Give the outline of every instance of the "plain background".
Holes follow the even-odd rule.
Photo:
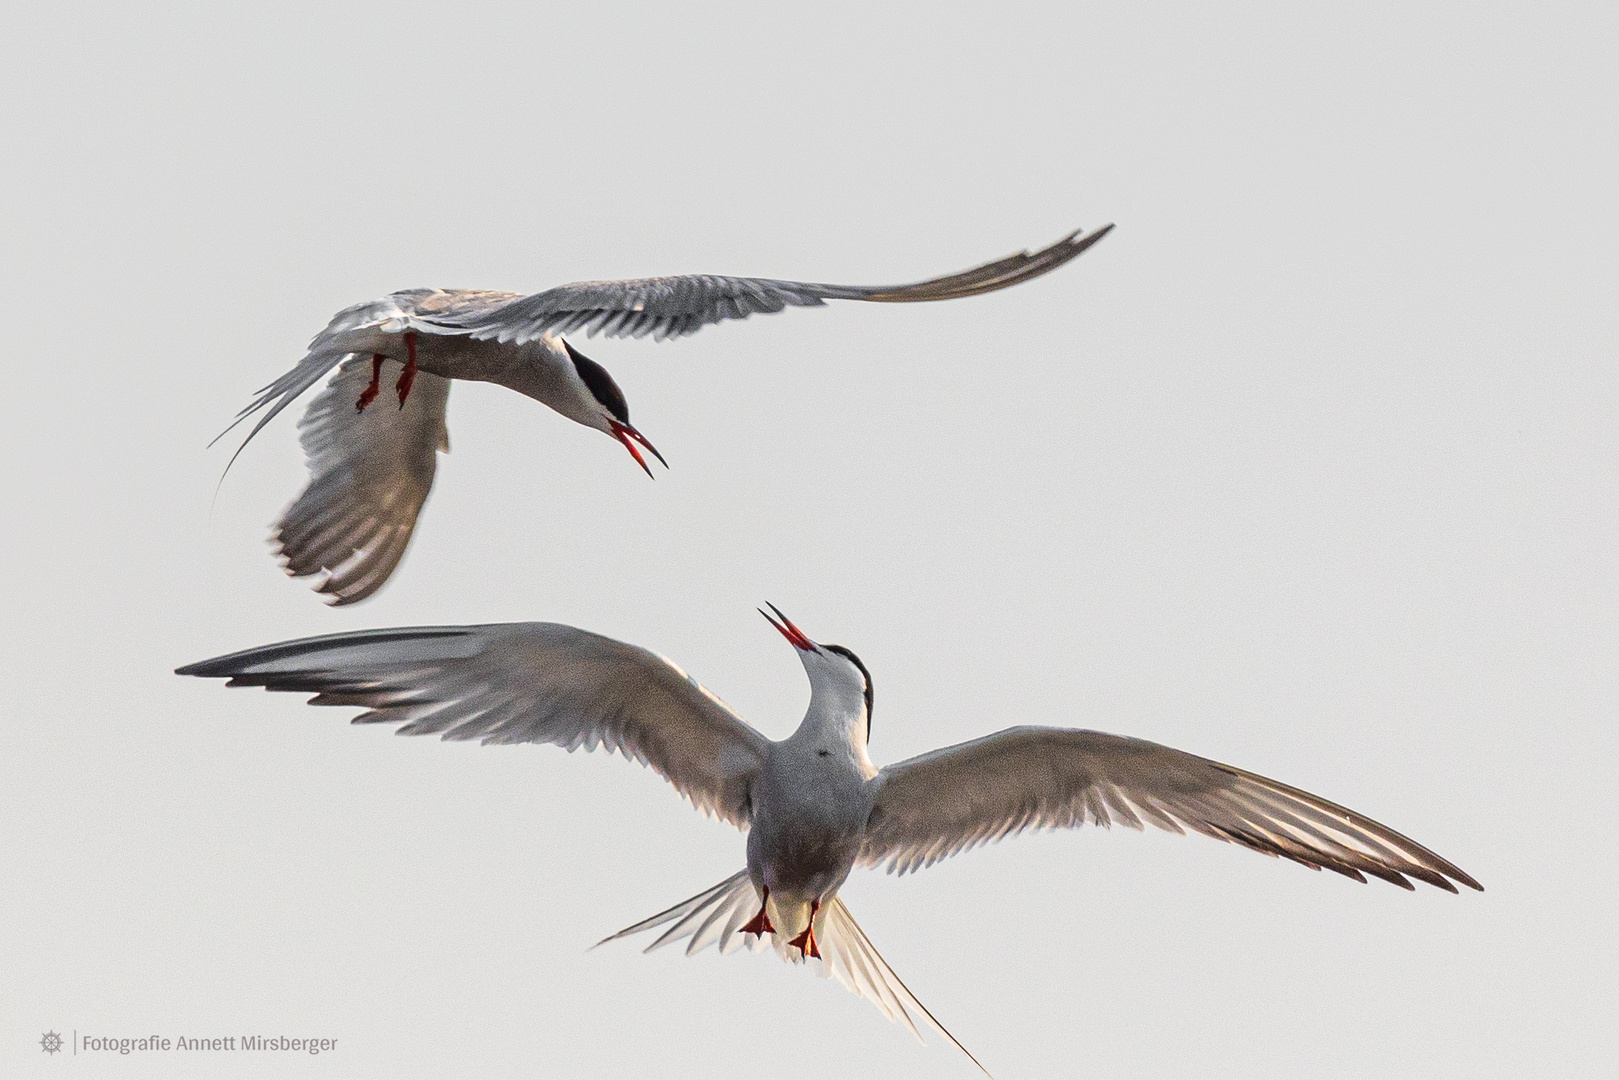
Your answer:
[[[1611,4],[1161,5],[87,5],[11,5],[0,19],[0,216],[5,327],[4,750],[0,762],[0,1072],[25,1077],[957,1076],[974,1070],[943,1043],[924,1049],[854,996],[771,958],[585,947],[740,868],[743,843],[642,770],[610,757],[398,738],[286,697],[173,677],[174,666],[258,643],[364,626],[533,619],[566,621],[668,653],[774,738],[794,728],[808,695],[795,655],[752,609],[774,600],[814,637],[854,647],[874,673],[879,764],[1019,722],[1085,726],[1148,737],[1315,790],[1411,834],[1482,880],[1484,895],[1361,885],[1198,838],[1099,830],[1018,838],[904,879],[857,872],[844,896],[897,971],[999,1078],[1610,1076],[1616,1047],[1613,819],[1619,528],[1616,208],[1619,21]],[[277,570],[263,538],[304,477],[290,411],[250,446],[209,509],[230,445],[203,446],[340,308],[400,287],[435,285],[534,289],[585,278],[707,271],[882,284],[947,272],[1113,220],[1117,233],[1062,271],[1005,293],[937,306],[840,305],[728,324],[676,343],[579,341],[620,380],[637,422],[674,466],[652,484],[613,443],[503,389],[457,385],[449,410],[453,444],[400,575],[375,601],[336,612]],[[330,1056],[46,1057],[45,1030],[113,1035],[315,1034],[341,1040]]]

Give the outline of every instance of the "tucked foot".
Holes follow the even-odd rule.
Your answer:
[[[754,918],[740,928],[740,932],[761,935],[776,932],[766,912],[766,906],[768,898],[768,888],[766,888],[761,899],[761,908]]]
[[[799,935],[790,941],[789,945],[800,949],[802,954],[806,957],[813,957],[819,959],[821,955],[818,949],[813,929],[813,919],[819,907],[818,902],[812,902],[810,925]]]
[[[362,412],[380,395],[380,373],[385,356],[379,353],[372,356],[372,376],[369,384],[359,397],[356,403],[357,412]]]
[[[790,945],[799,948],[804,956],[817,958],[821,957],[812,928],[811,926],[789,943]]]
[[[416,333],[412,330],[404,335],[407,348],[407,360],[396,384],[396,388],[400,409],[403,409],[412,387],[418,370],[416,359]]]

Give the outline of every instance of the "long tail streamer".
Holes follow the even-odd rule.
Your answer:
[[[917,1017],[942,1035],[989,1077],[986,1068],[927,1010],[880,955],[840,898],[823,907],[822,922],[815,932],[822,955],[821,961],[808,961],[822,977],[834,977],[850,991],[870,1002],[891,1021],[903,1024],[920,1041],[926,1041],[916,1022]],[[669,927],[643,951],[647,952],[690,938],[685,951],[688,957],[714,944],[723,955],[744,947],[757,951],[766,945],[763,937],[739,932],[759,905],[759,898],[745,869],[701,893],[603,939],[597,945],[661,927]],[[779,940],[774,942],[776,951],[784,960],[799,961],[798,952]]]

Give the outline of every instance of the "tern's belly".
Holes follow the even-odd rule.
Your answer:
[[[852,785],[850,791],[829,791],[823,788],[807,798],[803,787],[791,792],[761,791],[748,840],[749,865],[756,882],[769,887],[773,893],[790,894],[812,899],[836,890],[851,870],[862,840],[865,809]]]
[[[419,334],[417,338],[417,361],[420,369],[442,377],[478,381],[503,382],[502,377],[525,350],[491,341],[477,341],[467,337]]]
[[[786,829],[771,837],[761,837],[760,863],[764,882],[777,892],[814,897],[833,889],[847,877],[858,851],[858,837],[807,830]]]

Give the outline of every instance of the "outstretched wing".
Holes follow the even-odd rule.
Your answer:
[[[1080,229],[1038,252],[1022,252],[955,274],[899,286],[848,286],[756,278],[695,275],[574,283],[516,299],[485,310],[443,317],[440,322],[468,330],[474,338],[523,343],[545,334],[563,334],[584,330],[588,336],[629,337],[653,336],[655,340],[688,335],[711,323],[780,311],[789,306],[822,306],[829,298],[881,302],[915,302],[954,299],[1002,289],[1050,272],[1086,250],[1113,229],[1109,224],[1085,236]]]
[[[1089,822],[1107,827],[1114,820],[1139,830],[1145,822],[1180,834],[1187,829],[1319,869],[1323,867],[1363,882],[1368,874],[1410,889],[1408,876],[1456,893],[1452,880],[1478,890],[1483,887],[1448,861],[1385,826],[1314,795],[1232,767],[1143,740],[1091,731],[1019,726],[885,767],[860,858],[866,866],[887,862],[890,871],[904,873],[1027,828],[1077,827]]]
[[[337,313],[324,330],[313,339],[306,355],[296,366],[260,390],[258,395],[212,442],[216,442],[250,416],[263,413],[227,464],[226,471],[251,439],[283,409],[332,370],[355,354],[401,356],[400,339],[405,332],[461,336],[467,331],[443,321],[448,318],[474,317],[520,296],[514,293],[484,290],[446,290],[425,288],[400,291],[379,299],[357,304]]]
[[[382,587],[402,558],[434,479],[437,453],[450,449],[445,416],[450,380],[420,371],[404,408],[395,408],[386,395],[361,413],[355,404],[370,381],[372,366],[368,356],[351,356],[310,405],[299,424],[310,473],[309,483],[276,523],[273,538],[288,574],[297,578],[327,572],[317,591],[331,596],[334,606],[363,601]],[[390,359],[382,366],[382,384],[391,388],[402,366]]]
[[[653,652],[568,626],[548,622],[384,629],[327,635],[252,649],[180,668],[177,674],[229,678],[231,685],[316,693],[310,704],[360,706],[370,710],[355,717],[353,723],[401,723],[398,734],[438,734],[449,740],[480,740],[484,743],[552,743],[570,750],[602,747],[652,767],[697,807],[745,829],[751,819],[751,788],[770,743],[673,663]]]

